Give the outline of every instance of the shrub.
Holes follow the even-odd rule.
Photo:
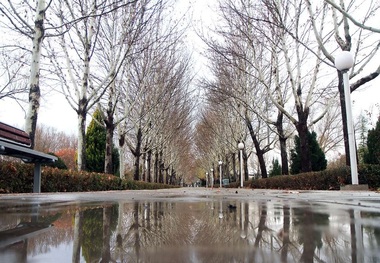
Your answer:
[[[308,138],[310,153],[310,158],[312,167],[312,171],[321,171],[327,168],[327,161],[324,153],[320,147],[317,140],[317,136],[314,130],[312,133],[308,132]],[[300,173],[302,169],[301,156],[301,148],[299,135],[294,137],[295,148],[291,150],[290,158],[291,160],[291,173],[296,174]]]
[[[47,153],[56,157],[57,157],[57,161],[56,161],[53,163],[44,164],[43,166],[47,166],[56,168],[61,169],[68,169],[66,165],[62,159],[58,156],[56,154],[49,152],[51,153]]]
[[[251,187],[255,188],[270,189],[308,190],[339,190],[341,185],[351,184],[351,176],[349,167],[342,167],[316,172],[304,173],[296,175],[289,175],[272,177],[265,179],[251,180]],[[359,184],[368,184],[370,189],[378,189],[380,186],[380,165],[368,165],[359,167]]]
[[[123,180],[116,176],[107,174],[84,172],[83,171],[79,172],[70,170],[62,170],[51,167],[43,167],[41,175],[41,192],[67,192],[90,191],[124,190],[143,189],[159,189],[177,187],[168,185],[152,183]],[[0,193],[24,193],[33,191],[33,172],[34,166],[30,164],[26,164],[17,162],[0,162]]]
[[[269,173],[270,178],[272,176],[281,175],[282,173],[282,168],[280,164],[279,163],[278,159],[274,159],[273,157],[272,163],[272,167]]]
[[[370,164],[380,164],[380,117],[379,117],[375,128],[368,131],[367,142],[367,151],[364,155],[364,159],[365,163]]]

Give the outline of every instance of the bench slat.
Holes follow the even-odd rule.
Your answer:
[[[11,126],[7,124],[0,122],[0,137],[1,137],[8,140],[7,141],[12,143],[13,142],[22,144],[26,146],[30,147],[31,143],[31,141],[28,134],[24,131],[17,128]]]

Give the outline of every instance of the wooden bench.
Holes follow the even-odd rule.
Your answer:
[[[41,193],[41,164],[48,163],[52,163],[56,161],[57,157],[37,151],[31,149],[31,141],[28,134],[22,130],[19,129],[4,123],[0,122],[0,154],[4,155],[18,158],[22,159],[26,163],[34,163],[34,176],[33,193]]]

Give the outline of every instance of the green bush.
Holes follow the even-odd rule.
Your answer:
[[[359,172],[359,182],[362,184],[368,184],[371,189],[379,189],[380,187],[380,165],[371,165],[367,164],[365,165],[361,165],[360,164],[358,174]],[[349,178],[349,183],[351,183],[351,178]]]
[[[41,177],[41,192],[74,192],[97,191],[147,189],[160,189],[176,187],[169,185],[143,182],[139,181],[123,180],[116,176],[107,174],[84,172],[80,172],[68,170],[62,170],[50,167],[43,167]],[[18,162],[0,162],[0,193],[27,193],[33,191],[33,172],[34,166],[30,164],[26,164]]]

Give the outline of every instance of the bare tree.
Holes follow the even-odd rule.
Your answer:
[[[171,19],[168,7],[164,0],[161,6],[154,15],[144,33],[133,48],[133,56],[128,60],[122,82],[122,93],[116,117],[118,123],[117,130],[119,139],[121,175],[124,176],[124,157],[127,147],[134,160],[134,180],[158,180],[158,176],[151,176],[150,172],[152,167],[151,162],[154,158],[154,170],[157,175],[163,170],[165,153],[162,148],[167,149],[172,141],[171,134],[175,132],[166,126],[171,117],[168,115],[172,109],[179,109],[173,103],[177,102],[181,90],[189,87],[189,59],[185,53],[181,53],[183,49],[182,37],[187,24],[183,27]],[[141,160],[142,156],[145,162],[142,167]],[[183,122],[178,119],[178,123]]]
[[[97,68],[104,69],[105,75],[110,78],[110,84],[106,92],[103,103],[105,110],[101,111],[105,113],[104,119],[107,133],[106,134],[105,174],[112,172],[112,161],[113,136],[116,126],[125,118],[120,118],[116,122],[115,114],[122,90],[119,86],[123,85],[123,78],[125,72],[128,68],[130,61],[134,59],[134,53],[139,53],[147,48],[148,43],[141,45],[141,39],[152,30],[152,24],[158,23],[157,19],[162,12],[164,5],[164,1],[141,1],[117,9],[111,13],[106,15],[108,19],[104,19],[100,26],[99,51],[101,51],[98,57]]]
[[[75,149],[76,147],[77,141],[74,135],[69,135],[52,127],[49,127],[45,125],[38,125],[36,132],[35,141],[36,141],[35,145],[35,149],[44,152],[48,152],[55,153],[60,150],[65,149]]]
[[[134,171],[134,179],[137,180],[141,179],[140,172],[140,159],[144,151],[150,156],[154,150],[156,162],[160,154],[164,154],[159,151],[170,141],[172,134],[177,131],[166,126],[172,117],[169,114],[174,110],[181,112],[177,105],[179,97],[182,100],[185,95],[179,96],[181,90],[187,87],[189,84],[187,80],[189,65],[188,58],[181,59],[173,39],[165,44],[162,43],[157,46],[153,45],[142,52],[139,59],[134,61],[131,65],[131,70],[128,84],[134,88],[134,92],[130,90],[125,105],[128,109],[129,115],[124,125],[119,130],[119,141],[125,143],[134,156],[135,160]],[[184,120],[176,119],[179,122],[176,126],[186,120],[184,115]],[[152,160],[149,156],[147,160]]]
[[[27,93],[27,83],[25,71],[25,66],[24,62],[20,61],[20,56],[22,57],[25,52],[17,52],[14,55],[13,52],[8,50],[7,46],[0,46],[0,78],[3,80],[0,84],[0,100],[7,99],[13,100],[17,103],[23,100],[23,95]]]
[[[35,135],[41,96],[40,79],[40,63],[42,51],[42,42],[45,36],[45,31],[44,24],[46,11],[52,1],[47,2],[44,0],[38,0],[36,3],[36,7],[31,6],[27,1],[22,0],[15,3],[10,1],[0,3],[0,13],[9,20],[7,21],[12,25],[11,29],[23,35],[32,40],[32,44],[30,64],[30,75],[28,83],[29,97],[28,109],[26,113],[25,126],[25,131],[30,135],[32,147],[34,147]],[[31,18],[30,13],[34,11],[34,19]]]
[[[83,1],[65,1],[57,3],[54,7],[55,14],[59,21],[59,26],[55,27],[59,42],[59,48],[53,43],[49,41],[49,54],[54,67],[53,71],[57,76],[61,87],[61,91],[70,105],[76,112],[78,116],[78,169],[82,170],[86,168],[85,151],[85,139],[86,117],[92,107],[97,104],[109,88],[114,88],[116,77],[122,67],[125,60],[128,56],[130,47],[127,37],[133,37],[134,32],[126,32],[132,28],[127,28],[125,32],[120,33],[118,45],[114,45],[112,51],[114,51],[113,58],[109,57],[105,66],[104,55],[100,51],[106,49],[105,42],[100,41],[100,39],[105,41],[109,36],[102,30],[107,24],[101,22],[115,14],[117,16],[124,11],[117,12],[118,9],[122,10],[129,9],[138,12],[135,8],[139,5],[136,1],[122,1],[115,3],[111,1],[105,1],[99,4],[96,1],[88,0]],[[128,23],[126,18],[123,22]]]

